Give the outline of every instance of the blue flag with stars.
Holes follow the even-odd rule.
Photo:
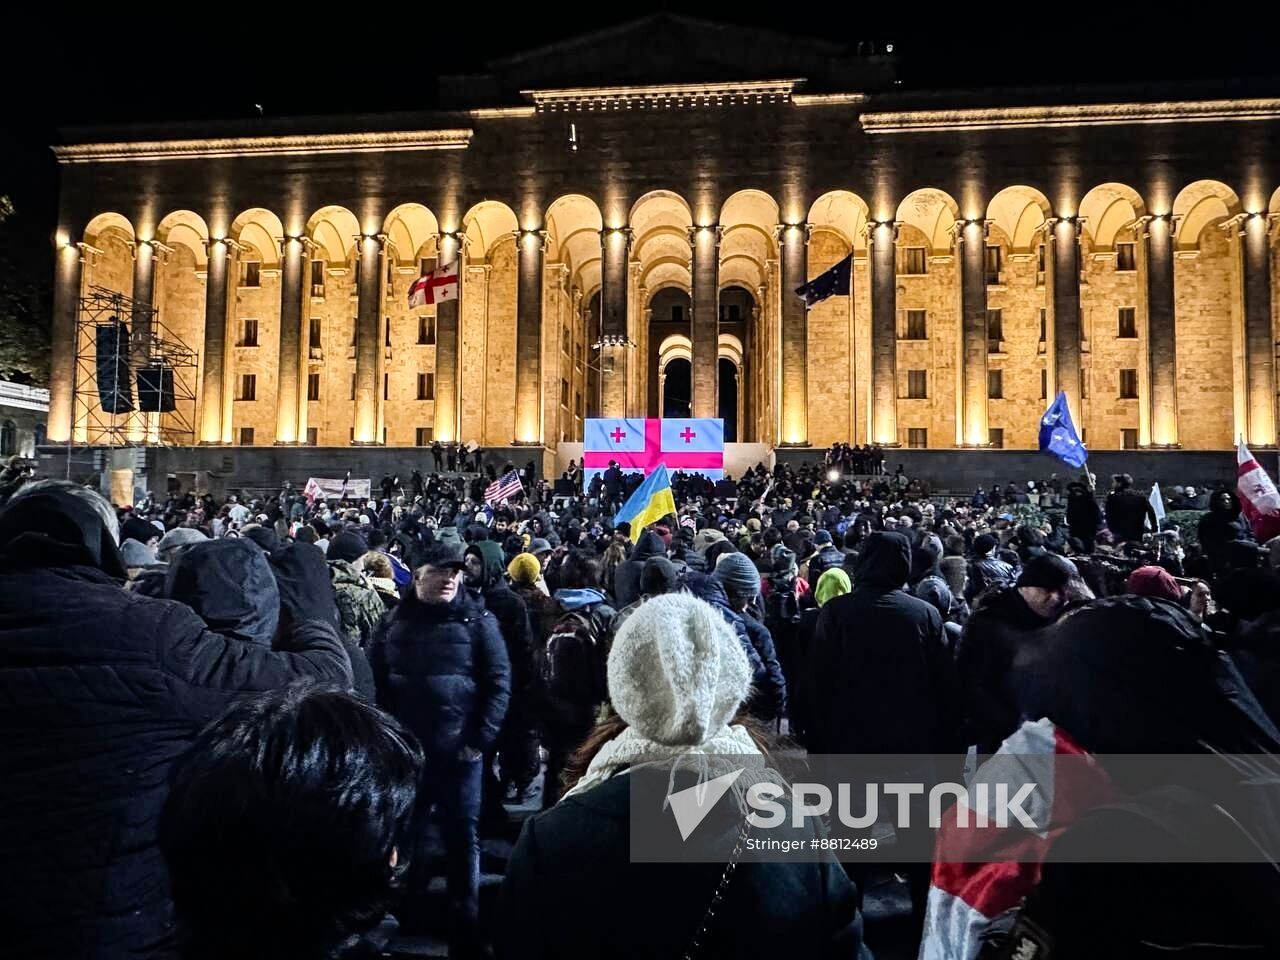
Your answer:
[[[1065,392],[1060,391],[1052,404],[1041,418],[1039,433],[1039,449],[1050,453],[1069,465],[1078,468],[1084,465],[1088,456],[1087,450],[1079,437],[1072,421]]]
[[[805,301],[806,309],[811,308],[820,302],[834,295],[849,295],[851,283],[852,253],[831,268],[807,283],[796,288],[795,292]]]

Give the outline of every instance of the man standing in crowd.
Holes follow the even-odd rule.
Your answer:
[[[1144,522],[1149,523],[1152,531],[1159,529],[1154,510],[1146,497],[1132,489],[1133,477],[1127,473],[1113,476],[1113,490],[1107,497],[1105,510],[1107,526],[1118,542],[1141,541],[1144,531]]]
[[[370,654],[380,705],[403,722],[422,742],[426,763],[413,834],[406,917],[410,924],[420,923],[425,913],[429,880],[428,813],[433,804],[439,808],[446,851],[450,957],[479,957],[479,819],[481,811],[482,757],[496,742],[508,706],[511,672],[497,620],[462,588],[464,561],[452,545],[437,542],[423,550],[413,586],[374,640]]]

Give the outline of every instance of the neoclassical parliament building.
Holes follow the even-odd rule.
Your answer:
[[[55,151],[62,173],[48,441],[101,444],[109,422],[90,383],[93,326],[122,311],[161,345],[141,366],[190,350],[176,374],[189,407],[139,417],[130,439],[222,446],[414,447],[451,439],[553,452],[582,440],[584,418],[599,416],[724,416],[728,439],[780,448],[868,442],[907,448],[1036,447],[1039,414],[1062,389],[1091,449],[1230,450],[1239,436],[1261,447],[1276,445],[1276,314],[1280,306],[1280,98],[1227,87],[904,92],[895,82],[895,55],[883,46],[836,44],[662,14],[486,64],[481,74],[443,78],[431,112],[68,130]],[[407,289],[420,274],[458,259],[460,298],[410,310]],[[852,254],[851,290],[807,309],[794,289]]]

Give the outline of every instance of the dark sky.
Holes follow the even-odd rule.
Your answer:
[[[66,12],[64,23],[11,30],[0,72],[6,102],[0,114],[0,194],[11,195],[20,213],[20,235],[42,241],[52,235],[56,205],[56,167],[47,148],[60,124],[251,116],[260,102],[268,115],[357,112],[429,107],[437,74],[477,71],[485,60],[626,20],[603,2],[576,12],[564,4],[536,4],[523,11],[510,2],[480,5],[489,12],[480,23],[452,20],[457,3],[392,6],[364,3],[290,5],[277,26],[255,8],[210,4],[112,6],[105,12]],[[997,36],[973,21],[941,22],[927,7],[895,24],[868,18],[868,5],[845,4],[826,10],[810,4],[811,19],[780,21],[785,3],[743,4],[737,14],[704,5],[669,3],[648,7],[835,40],[893,42],[904,90],[985,86],[1019,86],[1097,81],[1194,80],[1276,74],[1267,30],[1222,39],[1219,54],[1186,58],[1187,35],[1156,39],[1115,23],[1091,25],[1072,14],[1074,34],[1064,38],[1028,23],[1022,35]],[[162,22],[174,26],[167,34],[143,25]],[[972,7],[972,17],[982,19],[983,7]]]

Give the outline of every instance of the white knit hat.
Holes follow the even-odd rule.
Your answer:
[[[616,712],[637,734],[662,744],[698,746],[719,732],[731,721],[750,690],[751,673],[749,663],[733,629],[713,607],[687,593],[656,596],[642,603],[620,628],[609,653],[607,669],[609,694]]]

